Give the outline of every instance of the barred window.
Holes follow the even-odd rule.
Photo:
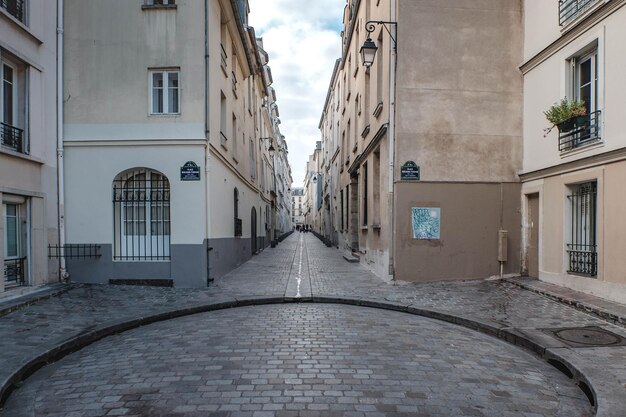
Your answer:
[[[593,277],[597,276],[597,249],[596,234],[597,184],[595,181],[576,185],[571,187],[571,193],[568,197],[570,206],[570,240],[567,246],[567,250],[569,261],[568,272]]]
[[[168,178],[156,171],[144,168],[136,168],[119,174],[114,181],[113,187],[114,237],[114,260],[133,261],[170,260],[170,190]]]

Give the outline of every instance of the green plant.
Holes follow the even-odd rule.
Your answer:
[[[573,118],[581,116],[585,116],[587,112],[584,101],[580,100],[575,100],[569,101],[566,97],[559,102],[551,106],[548,110],[544,111],[544,114],[550,125],[545,131],[546,135],[556,126]]]

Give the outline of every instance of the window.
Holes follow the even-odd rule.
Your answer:
[[[238,153],[237,150],[237,137],[236,139],[237,133],[237,118],[233,113],[232,118],[232,135],[231,137],[233,138],[232,145],[233,157],[236,158]]]
[[[242,224],[242,219],[239,218],[239,193],[237,188],[234,188],[233,200],[234,206],[233,205],[234,221],[234,237],[241,237],[243,229]]]
[[[598,61],[597,46],[594,45],[592,49],[587,48],[583,53],[571,58],[569,62],[570,67],[571,89],[570,87],[571,95],[575,100],[579,100],[584,102],[587,112],[586,116],[577,117],[570,127],[562,129],[559,133],[559,151],[565,151],[594,142],[600,139],[601,112],[599,108],[598,97]]]
[[[180,89],[179,82],[180,72],[177,70],[151,70],[150,75],[151,101],[151,114],[180,114]]]
[[[25,24],[25,0],[0,0],[0,7],[21,22]]]
[[[0,63],[0,144],[14,151],[22,153],[29,153],[28,145],[25,141],[24,130],[18,127],[18,111],[19,107],[18,78],[18,66],[13,62],[3,59]],[[23,99],[26,94],[22,94]]]
[[[597,250],[596,233],[597,183],[594,181],[581,184],[574,185],[570,187],[571,194],[567,197],[569,201],[570,214],[570,233],[569,242],[567,245],[567,252],[569,260],[569,265],[568,272],[593,277],[597,276]]]
[[[249,141],[249,153],[250,177],[255,180],[256,174],[256,163],[255,154],[254,143],[251,138]]]
[[[363,217],[362,215],[363,222],[363,226],[367,226],[368,222],[368,167],[367,163],[363,165]]]
[[[225,94],[221,91],[220,124],[220,142],[222,146],[226,147],[227,142],[227,138],[226,134],[227,130],[227,100]]]
[[[175,0],[146,0],[146,5],[157,6],[171,6],[175,5]]]
[[[2,206],[3,212],[4,234],[3,238],[4,242],[4,263],[3,270],[5,285],[9,286],[16,285],[21,285],[25,283],[25,257],[22,257],[21,217],[24,213],[22,209],[23,205],[12,203],[4,203]]]
[[[133,261],[170,260],[170,188],[168,179],[162,174],[156,171],[144,168],[137,168],[125,172],[117,176],[114,181],[113,188],[114,222],[114,260]]]

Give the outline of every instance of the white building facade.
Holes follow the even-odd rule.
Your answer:
[[[3,278],[0,282],[0,293],[23,286],[38,286],[58,280],[58,258],[48,256],[49,245],[58,247],[57,164],[57,124],[56,101],[57,70],[56,66],[57,36],[57,5],[55,1],[39,0],[5,0],[0,3],[0,200],[2,204],[0,227],[0,261],[3,268]]]
[[[626,90],[622,75],[626,60],[623,43],[626,33],[626,2],[621,0],[559,1],[545,2],[526,0],[524,4],[525,16],[524,63],[521,67],[524,78],[524,144],[522,180],[523,234],[523,269],[529,276],[621,302],[626,298],[626,260],[622,254],[625,245],[626,225],[623,214],[626,201],[623,191],[626,174],[626,134],[620,127],[620,120],[626,119],[626,109],[622,101]],[[587,115],[579,118],[572,127],[553,128],[548,134],[543,131],[549,126],[543,112],[563,98],[584,101]]]
[[[99,283],[145,283],[191,287],[205,287],[212,278],[220,277],[269,245],[283,229],[275,224],[285,213],[277,213],[274,153],[279,137],[276,105],[267,55],[252,28],[247,25],[248,1],[212,0],[204,2],[184,2],[71,0],[66,2],[64,118],[67,242],[80,247],[97,246],[97,255],[68,259],[68,270],[75,281]]]

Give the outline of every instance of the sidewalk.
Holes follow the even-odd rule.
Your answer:
[[[598,416],[624,417],[626,408],[626,347],[618,344],[607,346],[578,345],[559,338],[547,329],[593,327],[580,337],[593,336],[596,329],[605,329],[626,339],[626,330],[614,322],[625,324],[626,307],[543,283],[524,279],[421,284],[386,283],[376,277],[361,265],[346,262],[337,250],[327,247],[311,234],[295,233],[275,248],[269,248],[207,289],[198,290],[117,286],[95,286],[71,285],[58,294],[47,297],[0,316],[0,397],[3,401],[16,384],[43,365],[104,337],[146,324],[194,313],[247,305],[292,302],[327,302],[359,305],[397,310],[450,322],[492,335],[533,351],[572,377],[596,404]],[[0,302],[0,310],[8,306]]]

